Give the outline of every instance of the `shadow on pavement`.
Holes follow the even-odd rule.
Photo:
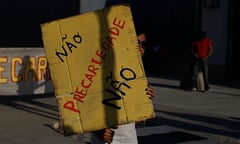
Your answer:
[[[235,119],[230,119],[232,118],[226,119],[218,118],[214,117],[197,115],[182,113],[177,113],[164,111],[160,111],[156,110],[156,112],[165,114],[170,115],[171,115],[171,118],[161,117],[161,116],[147,121],[146,126],[152,127],[150,126],[166,125],[186,130],[198,132],[211,134],[225,136],[231,137],[236,139],[240,139],[240,123],[239,118]],[[172,118],[175,117],[176,119]]]
[[[178,86],[177,86],[165,84],[151,83],[150,82],[151,86],[161,87],[175,89],[182,89]]]
[[[59,115],[58,114],[58,107],[54,104],[43,102],[42,103],[40,99],[53,97],[54,95],[50,93],[51,94],[41,94],[16,96],[0,96],[0,104],[3,105],[7,106],[20,110],[34,114],[39,116],[46,117],[51,119],[58,120]]]
[[[175,131],[177,132],[173,132],[161,134],[154,134],[147,136],[138,136],[138,138],[139,144],[161,144],[159,143],[166,144],[174,144],[182,142],[195,141],[204,140],[205,138],[198,136],[182,132]]]

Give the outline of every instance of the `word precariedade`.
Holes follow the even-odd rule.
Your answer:
[[[23,82],[27,82],[30,79],[31,73],[35,73],[32,76],[34,81],[48,80],[43,76],[46,74],[47,70],[47,60],[45,56],[29,56],[29,58],[26,63],[25,58],[21,56],[7,57],[9,56],[0,56],[0,84],[6,84],[10,82],[15,83]],[[19,73],[20,68],[24,68],[24,73]],[[9,66],[10,67],[9,69],[11,70],[7,71],[6,70]]]
[[[112,25],[108,30],[110,36],[107,36],[103,42],[101,42],[101,49],[97,49],[94,54],[90,61],[90,63],[88,66],[86,74],[85,72],[85,77],[81,80],[81,84],[75,88],[73,99],[66,102],[63,105],[64,108],[73,112],[80,113],[80,110],[76,108],[74,101],[77,101],[81,103],[84,103],[84,99],[85,99],[88,93],[88,91],[91,87],[93,82],[94,82],[94,78],[98,73],[98,72],[101,68],[102,62],[106,57],[108,54],[108,53],[114,45],[114,41],[116,41],[120,34],[120,31],[123,30],[126,22],[125,20],[119,20],[116,18],[113,19]],[[68,55],[65,50],[64,47],[63,49],[65,52],[62,56],[68,56]],[[109,105],[109,102],[107,102],[112,100],[107,100],[102,103],[104,103]],[[70,48],[71,50],[73,46],[75,48],[74,46],[70,45]],[[61,58],[59,59],[63,62],[64,62]],[[116,106],[112,106],[116,108],[118,107]],[[57,55],[58,57],[60,56],[58,55]],[[79,42],[81,41],[76,41]]]

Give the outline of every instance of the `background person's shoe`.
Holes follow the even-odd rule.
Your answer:
[[[207,91],[211,88],[209,86],[205,86],[205,90]]]
[[[194,87],[190,90],[193,91],[197,91],[197,89],[198,88]]]

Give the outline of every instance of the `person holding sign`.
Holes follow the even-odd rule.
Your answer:
[[[111,128],[108,128],[93,132],[91,140],[91,144],[114,144],[138,144],[138,142],[136,132],[135,123],[131,123],[127,124],[121,125]],[[145,51],[146,45],[146,36],[144,32],[140,32],[142,33],[138,34],[138,40],[140,55],[143,56]],[[150,85],[146,86],[146,92],[150,99],[153,99],[154,95],[154,92]]]
[[[93,131],[91,142],[91,144],[102,144],[106,143],[110,144],[138,144],[137,136],[136,132],[135,123],[128,123],[130,124],[125,124],[117,126],[112,128],[108,128],[94,132]],[[107,7],[118,4],[123,3],[127,3],[130,5],[133,17],[133,19],[137,35],[138,42],[140,55],[143,56],[145,51],[146,45],[146,35],[144,30],[143,29],[144,20],[143,19],[142,12],[143,8],[141,7],[142,5],[139,1],[121,0],[107,0],[105,6]],[[146,92],[150,99],[153,99],[154,95],[154,91],[149,84],[147,87],[146,85]]]

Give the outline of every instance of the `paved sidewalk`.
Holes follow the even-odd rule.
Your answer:
[[[207,143],[222,142],[227,144],[231,143],[233,144],[240,143],[240,87],[229,86],[225,86],[214,84],[210,84],[210,90],[204,93],[202,92],[190,91],[186,91],[179,88],[180,82],[181,81],[169,78],[163,78],[149,77],[149,80],[154,87],[157,95],[154,101],[155,110],[157,114],[157,118],[153,121],[161,125],[165,125],[173,127],[177,129],[175,132],[180,132],[191,140],[191,135],[196,136],[200,136],[200,143],[203,139],[207,144],[206,139],[210,141]],[[198,140],[189,143],[198,144]]]
[[[186,91],[178,88],[181,81],[169,78],[148,77],[149,81],[152,85],[156,94],[154,101],[154,105],[156,113],[156,118],[147,121],[145,126],[139,127],[137,129],[139,144],[223,144],[240,144],[240,89],[232,87],[210,84],[211,89],[207,93]],[[50,95],[40,95],[36,96],[27,97],[17,96],[0,96],[0,144],[84,144],[84,140],[88,138],[83,135],[78,135],[66,137],[55,131],[49,127],[50,124],[58,120],[58,111],[55,97]]]

